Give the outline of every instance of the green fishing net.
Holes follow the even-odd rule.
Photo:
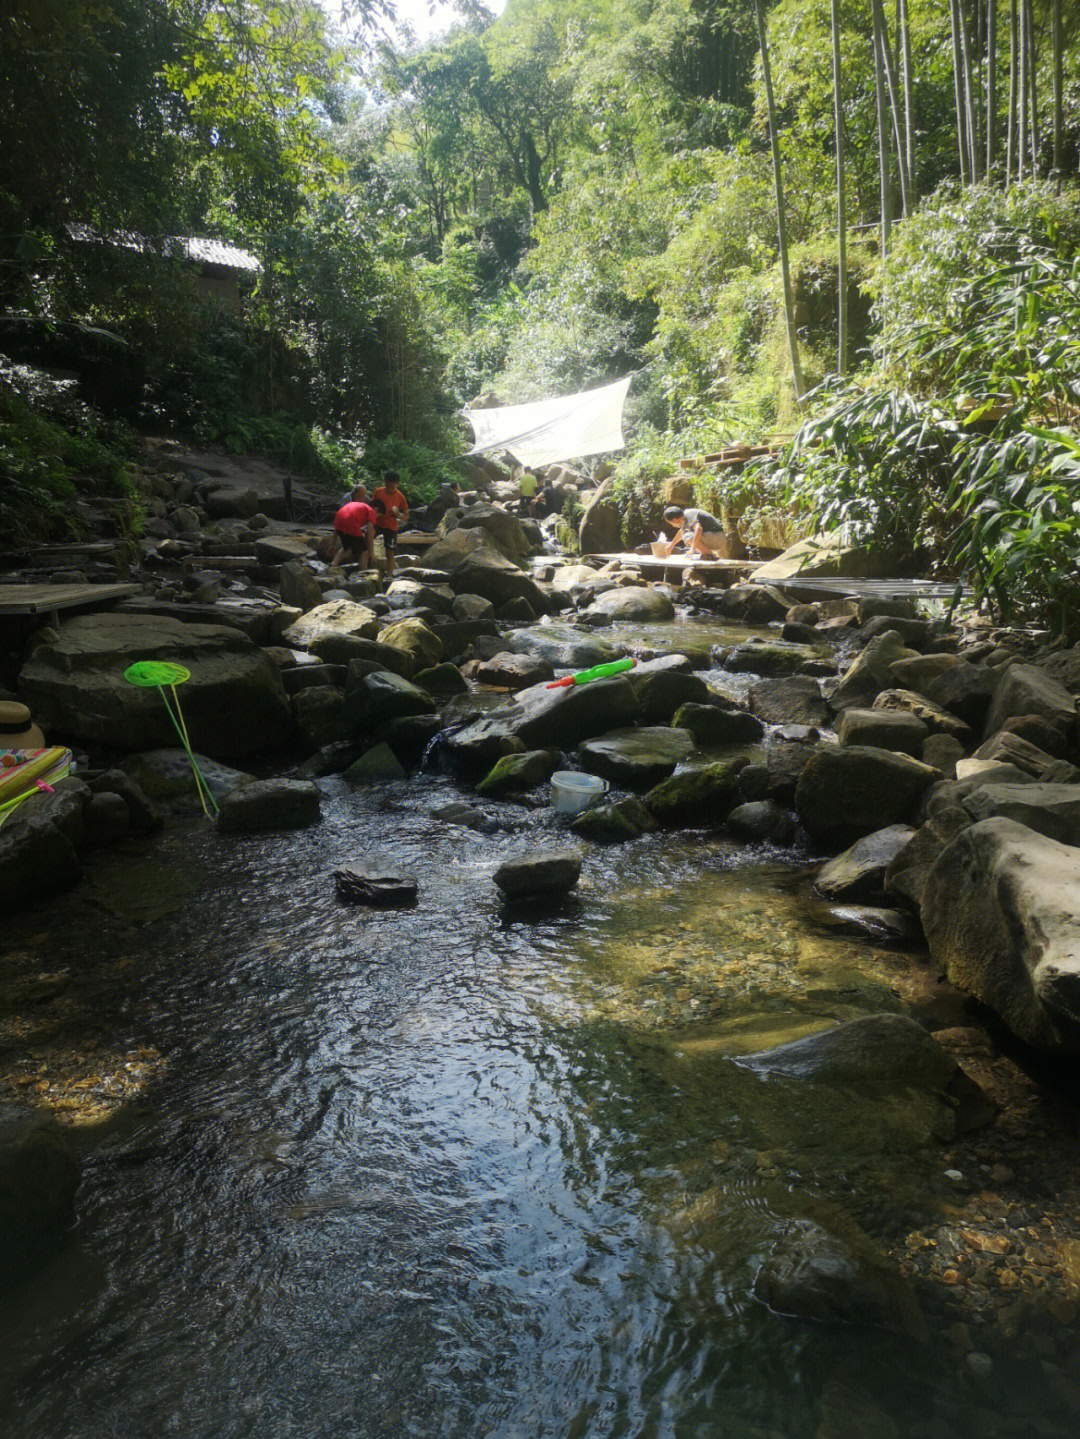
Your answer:
[[[190,671],[179,664],[163,661],[143,660],[132,664],[123,672],[126,681],[139,687],[154,687],[171,686],[190,680]]]

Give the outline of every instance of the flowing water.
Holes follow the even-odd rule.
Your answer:
[[[517,828],[491,837],[429,819],[429,808],[457,796],[447,780],[424,778],[355,795],[329,780],[322,825],[291,835],[229,840],[194,821],[175,823],[140,863],[121,854],[96,866],[91,895],[130,929],[125,1032],[162,1058],[152,1083],[90,1149],[76,1230],[43,1282],[0,1305],[0,1433],[13,1439],[105,1439],[118,1435],[495,1439],[657,1439],[1025,1433],[993,1424],[1027,1403],[1022,1383],[1003,1376],[992,1400],[967,1390],[933,1338],[860,1326],[824,1327],[780,1316],[752,1297],[756,1269],[796,1220],[884,1243],[948,1203],[935,1102],[759,1078],[736,1057],[924,993],[924,1016],[944,1023],[923,958],[837,929],[809,900],[805,863],[699,836],[656,836],[587,856],[578,893],[554,911],[517,919],[501,912],[489,875],[506,854],[552,835],[550,814],[503,806]],[[332,868],[361,857],[419,876],[416,909],[375,914],[336,903]],[[48,917],[51,959],[85,964],[100,941],[62,907]]]

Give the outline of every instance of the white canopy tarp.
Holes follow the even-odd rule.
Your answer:
[[[523,466],[543,466],[560,461],[623,449],[625,444],[622,431],[623,408],[632,376],[613,384],[563,397],[524,404],[486,409],[467,409],[462,412],[474,429],[475,443],[470,455],[506,450]]]

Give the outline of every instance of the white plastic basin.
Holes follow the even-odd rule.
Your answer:
[[[607,781],[594,775],[576,772],[563,771],[554,773],[551,777],[551,789],[552,805],[557,813],[575,813],[583,809],[606,793],[608,789]]]

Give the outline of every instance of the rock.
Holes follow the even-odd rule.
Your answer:
[[[478,595],[464,594],[459,593],[454,597],[451,608],[451,613],[456,620],[489,620],[494,618],[494,607],[491,601]]]
[[[1049,770],[1058,762],[1053,756],[1017,734],[1008,730],[1000,730],[976,749],[972,758],[980,760],[1011,764],[1036,778],[1044,778]]]
[[[943,733],[931,733],[923,743],[920,757],[923,762],[939,770],[948,779],[955,778],[957,762],[965,757],[965,746],[951,734]]]
[[[350,732],[374,730],[393,719],[414,715],[433,715],[437,706],[431,696],[409,681],[388,671],[377,671],[362,675],[355,683],[351,673],[346,690],[345,702]]]
[[[918,757],[928,733],[927,726],[913,714],[904,710],[852,708],[841,711],[835,728],[841,746],[874,746],[878,748],[905,753]]]
[[[504,756],[498,760],[487,776],[477,785],[477,793],[483,797],[495,799],[526,792],[549,780],[561,762],[561,756],[557,750],[538,750]]]
[[[119,794],[112,792],[102,792],[92,796],[84,812],[86,848],[94,849],[107,847],[127,835],[130,827],[130,817],[127,805]]]
[[[583,555],[616,553],[622,550],[620,508],[613,494],[614,478],[610,476],[594,491],[583,512],[578,530],[579,551]]]
[[[39,1110],[7,1102],[0,1104],[0,1232],[4,1237],[0,1249],[0,1290],[10,1294],[12,1286],[36,1267],[54,1248],[71,1227],[75,1216],[75,1197],[82,1171],[68,1132],[49,1115]]]
[[[443,659],[443,646],[437,636],[419,619],[404,619],[385,628],[379,635],[379,642],[383,645],[410,654],[416,669],[430,668]]]
[[[318,786],[312,781],[275,778],[266,780],[257,780],[233,790],[222,801],[217,825],[223,833],[248,834],[301,828],[316,822],[321,818],[320,810],[321,798]]]
[[[728,589],[715,592],[706,590],[693,596],[695,607],[699,606],[724,615],[753,624],[767,624],[783,619],[790,605],[790,599],[777,590],[765,585],[746,584],[732,586]]]
[[[755,572],[755,580],[762,583],[799,577],[887,578],[895,569],[895,557],[886,553],[866,551],[844,543],[838,532],[821,534],[798,541],[776,558],[759,567]]]
[[[121,764],[122,777],[140,791],[144,806],[155,799],[170,802],[188,800],[198,806],[198,796],[190,760],[182,748],[169,748],[128,756]],[[196,754],[196,761],[214,799],[219,803],[231,789],[252,781],[253,777],[245,772],[219,764],[207,756]],[[132,832],[154,832],[133,821]],[[121,789],[121,795],[130,807],[131,801]],[[153,829],[162,827],[159,816]],[[101,783],[109,777],[103,776]]]
[[[890,666],[895,685],[902,689],[912,690],[923,695],[938,675],[962,662],[955,654],[945,653],[921,654],[915,658],[895,661]]]
[[[863,835],[910,819],[923,792],[939,777],[936,771],[909,756],[867,746],[842,747],[822,744],[815,749],[799,778],[795,796],[796,813],[814,840],[830,844],[846,844]]]
[[[479,683],[501,687],[516,691],[554,680],[555,674],[553,666],[547,661],[532,655],[502,651],[478,666],[474,677]]]
[[[959,802],[973,822],[998,817],[1009,819],[1062,844],[1073,846],[1080,845],[1080,785],[1033,782],[1028,784],[984,784],[966,794]]]
[[[642,720],[647,724],[667,724],[682,705],[705,706],[709,699],[708,685],[700,677],[676,667],[672,662],[685,660],[683,656],[672,656],[638,665],[627,677],[640,705]]]
[[[361,674],[373,672],[376,668],[392,672],[406,679],[411,679],[416,671],[416,662],[409,652],[387,645],[353,636],[335,636],[316,641],[314,651],[319,658],[346,665],[346,689],[358,682]]]
[[[823,728],[829,721],[829,712],[821,693],[821,687],[817,680],[808,676],[791,676],[761,681],[750,688],[748,701],[751,712],[767,724],[798,724]]]
[[[573,850],[529,851],[504,863],[495,871],[493,878],[496,885],[508,901],[554,898],[567,892],[577,886],[581,867],[581,854]]]
[[[414,877],[374,870],[367,866],[352,863],[335,870],[335,889],[338,899],[345,903],[365,905],[380,908],[405,908],[415,905],[418,893],[418,882]]]
[[[885,884],[886,871],[913,838],[916,831],[908,825],[894,825],[865,836],[826,864],[818,874],[816,884],[818,891],[829,899],[858,901],[871,904],[884,903],[886,897]]]
[[[450,584],[456,594],[478,595],[489,600],[497,608],[518,597],[526,598],[535,614],[546,613],[548,602],[542,590],[529,576],[494,550],[479,549],[461,559],[450,572]]]
[[[693,737],[686,731],[665,726],[616,730],[582,744],[577,751],[584,770],[629,787],[654,785],[672,773],[677,765],[689,755],[693,748]]]
[[[428,609],[437,614],[448,616],[452,615],[454,596],[449,586],[423,584],[410,579],[396,579],[385,590],[385,599],[392,610],[407,610]]]
[[[617,621],[634,621],[644,623],[666,622],[674,619],[675,611],[672,602],[659,590],[645,585],[608,590],[597,596],[582,614],[586,620],[599,618]]]
[[[10,913],[36,902],[67,890],[81,878],[82,868],[75,845],[62,826],[53,822],[53,809],[45,803],[48,796],[43,795],[24,801],[10,814],[0,829],[0,911]]]
[[[739,799],[737,779],[738,766],[730,763],[719,762],[709,765],[687,769],[660,782],[645,797],[645,804],[661,827],[694,827],[722,824]]]
[[[616,676],[558,690],[547,690],[545,686],[523,692],[518,696],[521,709],[513,724],[513,732],[527,748],[548,748],[570,749],[585,740],[638,720],[640,710],[634,690],[623,675]]]
[[[606,640],[596,637],[584,638],[572,629],[555,626],[540,626],[534,629],[519,630],[505,638],[505,649],[515,653],[532,654],[548,661],[557,669],[576,670],[587,668],[619,658],[621,652]]]
[[[897,855],[887,868],[885,876],[885,889],[887,894],[901,897],[918,909],[930,871],[939,856],[949,843],[970,824],[970,816],[957,805],[949,807],[926,819],[909,842]]]
[[[1014,716],[1039,716],[1058,728],[1071,732],[1076,720],[1076,700],[1063,685],[1044,669],[1036,665],[1016,663],[1006,669],[987,710],[983,734],[988,738],[1001,729],[1007,719]]]
[[[366,752],[343,772],[344,779],[353,784],[366,784],[387,782],[407,778],[407,772],[389,745],[384,742],[380,742]]]
[[[624,842],[656,829],[656,823],[648,809],[641,800],[635,797],[627,797],[616,802],[594,805],[578,814],[571,823],[570,828],[578,835],[597,843],[613,843]]]
[[[902,711],[912,714],[924,724],[931,735],[946,734],[959,741],[965,753],[972,737],[971,729],[964,721],[914,691],[899,689],[887,689],[878,694],[871,706],[876,710]]]
[[[203,495],[203,502],[207,513],[211,519],[217,519],[237,517],[242,518],[250,518],[259,510],[259,499],[255,489],[241,485],[215,482],[214,486]]]
[[[1056,758],[1063,758],[1070,746],[1071,736],[1068,731],[1038,716],[1013,716],[1006,720],[1000,733],[1010,733],[1026,741]]]
[[[781,804],[793,806],[798,780],[815,752],[815,744],[803,740],[779,741],[774,740],[768,746],[765,757],[767,778],[765,795]],[[747,795],[747,798],[762,797]]]
[[[1002,672],[987,667],[963,662],[944,671],[929,685],[927,697],[937,705],[961,719],[974,730],[982,726],[992,699],[1002,681]]]
[[[837,712],[848,707],[865,707],[871,705],[880,691],[895,687],[892,665],[897,661],[916,657],[914,652],[906,648],[899,634],[893,629],[871,640],[855,659],[828,699],[832,709]]]
[[[325,746],[296,766],[292,772],[295,778],[315,779],[341,773],[353,762],[357,754],[357,744],[353,740]]]
[[[497,820],[475,807],[461,802],[452,802],[431,811],[431,817],[444,823],[453,824],[481,833],[490,834],[497,833],[500,827]]]
[[[350,726],[345,697],[337,688],[316,686],[302,690],[292,697],[296,742],[299,750],[306,755],[332,744],[343,742],[349,738]]]
[[[483,530],[497,549],[507,558],[516,562],[524,560],[532,551],[533,547],[519,519],[508,511],[498,506],[480,503],[459,512],[454,528]]]
[[[219,760],[233,761],[284,747],[291,731],[291,715],[277,670],[251,641],[236,629],[127,614],[101,613],[76,617],[63,623],[56,644],[38,646],[20,674],[18,691],[48,734],[133,752],[168,747],[175,741],[175,731],[158,693],[125,682],[124,671],[134,660],[148,657],[182,664],[192,675],[179,692],[192,748]]]
[[[375,640],[379,629],[377,616],[370,608],[350,601],[336,600],[320,604],[306,613],[281,635],[283,643],[292,648],[313,650],[321,658],[335,662],[342,662],[340,658],[327,653],[321,642],[343,636],[353,636],[367,640]]]
[[[293,560],[281,565],[279,576],[279,587],[282,603],[288,606],[297,608],[304,613],[309,612],[323,603],[322,590],[314,575],[300,562]]]
[[[344,665],[329,665],[316,663],[299,665],[281,671],[283,684],[286,692],[290,697],[304,689],[322,687],[341,688],[345,684],[347,671]],[[283,652],[292,655],[290,651]]]
[[[724,668],[732,672],[758,674],[766,676],[789,675],[795,673],[806,660],[819,658],[818,651],[811,647],[774,641],[767,641],[740,645],[729,651],[724,661]]]
[[[468,693],[468,685],[456,666],[448,662],[444,662],[418,672],[415,677],[415,682],[420,689],[439,699],[445,698],[458,694]]]
[[[157,832],[163,827],[163,819],[160,812],[135,779],[123,769],[119,768],[105,772],[91,780],[89,786],[93,793],[116,793],[123,799],[129,814],[129,831],[133,836],[144,837]],[[179,751],[184,757],[188,769],[190,793],[197,804],[194,781],[191,775],[190,764],[184,751]],[[140,757],[133,756],[124,761],[125,765]],[[213,761],[205,760],[212,772],[214,767]],[[201,769],[203,757],[198,756]],[[212,788],[214,780],[208,780]]]
[[[286,534],[264,535],[257,539],[254,546],[255,558],[259,564],[264,566],[283,565],[292,561],[305,561],[314,555],[314,546],[310,537]]]
[[[772,1049],[738,1058],[736,1063],[762,1075],[863,1087],[881,1086],[894,1093],[915,1089],[940,1095],[954,1112],[953,1134],[980,1127],[994,1117],[996,1107],[980,1088],[922,1026],[903,1014],[879,1013],[850,1021]]]
[[[944,966],[948,979],[996,1012],[1022,1041],[1038,1049],[1080,1054],[1080,949],[1076,919],[1080,906],[1080,852],[1006,818],[991,818],[964,829],[940,854],[926,879],[920,912],[933,959]]]
[[[905,645],[913,651],[918,651],[929,643],[933,634],[933,625],[930,621],[899,617],[892,615],[878,615],[860,628],[859,638],[864,646],[882,634],[889,632],[897,633]]]
[[[727,816],[727,827],[738,837],[753,841],[770,842],[782,845],[789,843],[794,835],[794,820],[789,812],[771,800],[756,800],[737,805]]]
[[[821,1324],[852,1324],[913,1332],[919,1328],[917,1305],[902,1276],[863,1235],[858,1243],[835,1236],[814,1221],[790,1220],[772,1253],[759,1267],[752,1286],[755,1297],[776,1313]]]
[[[416,766],[420,764],[429,745],[442,728],[442,723],[437,715],[426,715],[401,716],[389,721],[382,730],[383,737],[401,763],[407,768]]]
[[[735,709],[724,709],[714,704],[687,703],[680,706],[672,718],[672,725],[677,728],[687,730],[698,747],[713,748],[733,744],[752,744],[761,739],[765,731],[762,722],[747,712]]]

